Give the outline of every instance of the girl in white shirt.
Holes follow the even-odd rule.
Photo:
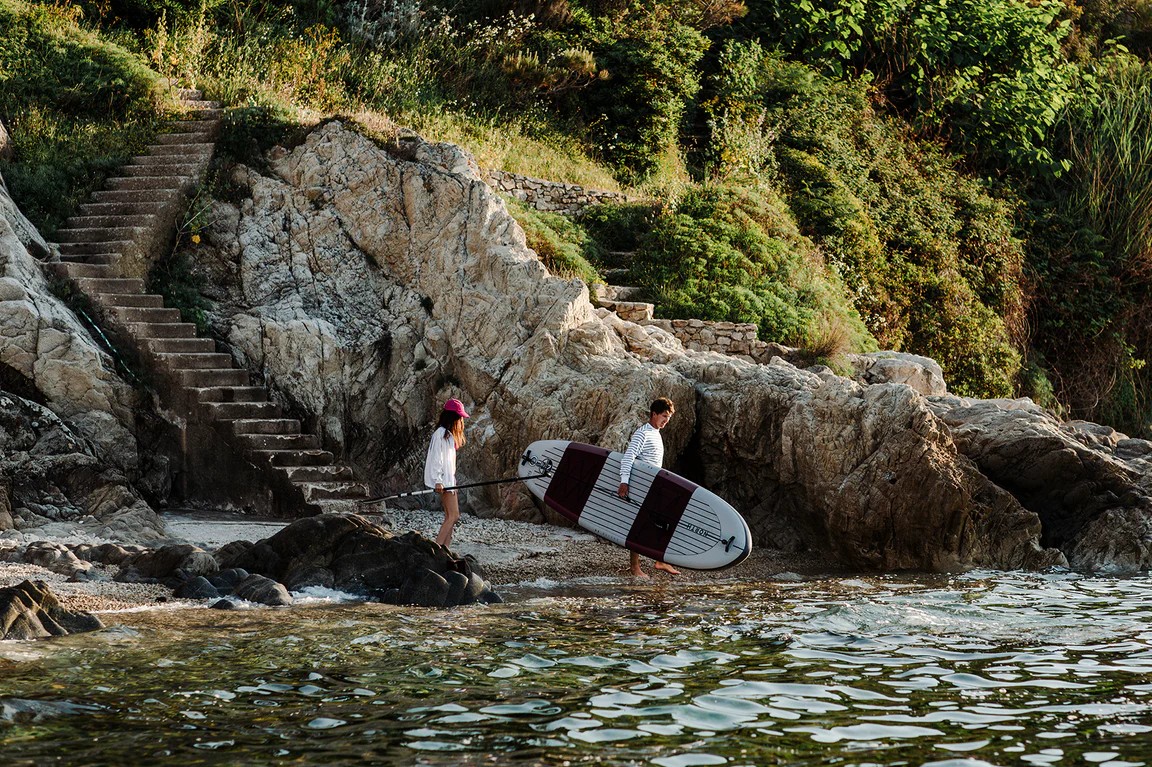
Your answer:
[[[449,545],[455,525],[459,517],[458,491],[445,489],[456,485],[456,451],[466,443],[463,419],[470,417],[460,400],[453,398],[446,402],[441,412],[437,428],[431,438],[425,463],[424,476],[426,486],[433,489],[440,497],[445,517],[435,541],[445,547]]]

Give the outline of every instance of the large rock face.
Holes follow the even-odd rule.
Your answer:
[[[524,242],[524,235],[460,149],[415,142],[390,154],[336,122],[312,132],[304,148],[272,156],[272,178],[241,168],[233,180],[252,191],[241,207],[217,203],[210,238],[217,251],[200,259],[219,292],[218,327],[240,357],[257,370],[287,404],[315,417],[328,445],[343,445],[364,477],[395,479],[400,490],[412,487],[440,401],[456,393],[481,406],[468,424],[471,441],[462,454],[463,476],[506,476],[523,446],[536,438],[563,437],[623,446],[654,396],[666,395],[691,403],[692,384],[668,368],[655,369],[627,352],[625,342],[599,320],[582,283],[551,278]],[[509,493],[498,502],[502,513],[527,519],[539,515],[525,495]],[[689,407],[671,430],[672,448],[681,449],[693,427]]]
[[[54,296],[33,254],[48,254],[48,245],[12,202],[0,178],[0,530],[27,530],[57,524],[59,532],[83,532],[132,540],[148,540],[162,534],[162,522],[130,485],[140,477],[140,459],[134,432],[138,395],[118,377],[111,361],[64,303]],[[159,462],[153,462],[155,481],[165,472]]]
[[[139,461],[133,430],[136,393],[119,378],[108,355],[99,347],[69,308],[54,296],[32,252],[47,255],[48,245],[12,202],[0,178],[0,388],[42,402],[91,443],[101,458],[124,472],[135,472]]]
[[[1036,513],[1042,524],[1041,544],[1063,549],[1073,567],[1125,574],[1152,566],[1152,442],[1130,438],[1110,428],[1083,422],[1061,423],[1029,400],[972,401],[956,397],[933,398],[930,405],[950,427],[960,451],[976,463],[982,473],[1017,497],[1026,508]]]
[[[90,443],[44,406],[0,391],[0,531],[14,528],[19,531],[41,530],[43,534],[69,535],[83,533],[98,537],[134,542],[152,540],[163,536],[164,529],[160,518],[135,491],[123,473],[100,458]]]
[[[1138,568],[1151,564],[1141,551],[1107,553],[1105,542],[1046,535],[1042,516],[1008,492],[1009,485],[984,473],[975,452],[958,449],[953,423],[941,419],[922,395],[906,384],[859,385],[826,373],[819,375],[784,364],[760,365],[710,353],[688,352],[666,332],[629,323],[590,305],[584,285],[548,275],[498,197],[480,180],[473,160],[455,147],[408,139],[383,149],[336,121],[315,129],[300,146],[271,154],[269,176],[241,167],[232,179],[252,192],[240,206],[218,203],[202,262],[218,290],[217,328],[289,406],[314,414],[330,445],[343,446],[352,462],[384,489],[417,488],[426,441],[442,399],[459,395],[472,410],[468,443],[460,454],[463,480],[510,476],[525,445],[539,438],[565,438],[622,448],[655,396],[671,396],[680,406],[665,434],[667,462],[733,501],[745,513],[760,545],[816,549],[834,563],[872,569],[1049,566],[1087,545],[1095,554],[1077,553],[1078,561],[1099,563],[1117,557]],[[517,485],[501,485],[464,500],[472,509],[517,518],[539,518],[540,513]],[[941,392],[930,369],[920,391]]]

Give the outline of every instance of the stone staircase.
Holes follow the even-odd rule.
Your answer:
[[[623,319],[628,321],[640,323],[654,319],[654,305],[650,303],[630,300],[633,296],[639,292],[639,288],[627,286],[605,285],[595,285],[594,296],[597,304],[615,313]]]
[[[654,319],[654,304],[632,300],[640,291],[640,288],[611,284],[599,284],[594,287],[593,297],[598,305],[611,311],[627,321],[641,323]],[[626,278],[630,271],[628,267],[634,260],[635,254],[631,252],[612,252],[608,254],[609,262],[618,266],[602,270],[602,276],[610,283],[622,278]]]
[[[155,386],[169,418],[178,426],[182,465],[177,490],[184,500],[239,508],[280,516],[300,516],[368,497],[368,485],[355,481],[351,468],[335,463],[333,454],[323,449],[317,436],[302,432],[300,420],[285,417],[262,386],[252,385],[248,371],[236,365],[230,354],[219,353],[213,339],[197,337],[195,324],[182,322],[179,309],[165,308],[162,296],[144,292],[148,267],[167,248],[192,194],[207,172],[220,122],[219,104],[204,101],[199,91],[178,91],[186,118],[172,122],[145,154],[131,159],[119,177],[111,178],[58,234],[59,260],[46,265],[57,276],[67,280],[90,301],[102,330],[136,357],[156,377]]]

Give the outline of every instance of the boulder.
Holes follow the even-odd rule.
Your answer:
[[[42,567],[50,571],[67,576],[73,579],[80,580],[92,569],[91,563],[81,560],[65,544],[46,541],[35,541],[27,545],[23,557],[24,562]]]
[[[104,462],[88,440],[47,407],[36,402],[0,391],[0,494],[8,498],[7,504],[0,502],[0,523],[25,531],[55,524],[57,528],[43,531],[44,536],[82,533],[127,541],[155,540],[163,535],[163,524],[159,517],[133,490],[126,475]],[[11,509],[7,515],[3,514],[5,504]]]
[[[14,586],[0,588],[0,640],[24,640],[66,635],[103,628],[101,621],[89,613],[81,611],[70,611],[61,607],[59,601],[44,581],[24,581]]]
[[[427,607],[443,607],[447,605],[452,588],[447,578],[440,574],[426,568],[421,568],[409,576],[399,588],[397,592],[397,599],[399,603]],[[460,575],[450,572],[445,575]]]
[[[219,565],[213,555],[191,544],[169,544],[153,550],[148,550],[132,555],[123,561],[114,579],[121,582],[164,581],[181,575],[188,576],[209,575],[219,571]]]
[[[203,576],[195,576],[185,581],[174,589],[173,596],[178,598],[199,600],[208,599],[219,599],[221,595],[219,590]]]
[[[973,461],[982,474],[1017,498],[1024,508],[1035,514],[1041,525],[1039,538],[1042,544],[1062,550],[1073,568],[1119,574],[1131,573],[1152,568],[1152,487],[1150,477],[1152,442],[1134,440],[1110,428],[1081,422],[1065,424],[1029,400],[973,400],[955,397],[933,398],[930,405],[947,425],[960,452]]]
[[[13,203],[4,186],[0,183],[0,380],[7,376],[23,386],[88,441],[101,460],[128,474],[140,467],[133,430],[135,420],[133,409],[138,406],[136,392],[116,375],[113,362],[66,305],[54,295],[37,261],[49,255],[48,245]],[[2,388],[13,391],[10,384]]]
[[[284,586],[276,581],[258,574],[250,574],[249,576],[237,584],[233,592],[233,596],[247,601],[270,606],[288,606],[293,603],[293,599]]]
[[[208,582],[222,593],[229,594],[234,592],[238,584],[245,580],[251,573],[241,568],[228,568],[217,572],[207,577]]]
[[[322,586],[362,595],[371,599],[431,606],[449,606],[474,602],[480,593],[491,589],[481,576],[472,572],[470,562],[452,555],[450,551],[414,532],[396,536],[360,516],[328,513],[296,521],[269,538],[252,545],[249,551],[260,551],[257,557],[233,549],[230,561],[256,563],[248,569],[295,589],[311,586]],[[449,593],[449,578],[457,588]]]
[[[938,363],[927,357],[906,353],[890,351],[881,351],[864,354],[850,354],[846,356],[855,373],[853,378],[862,384],[897,383],[908,385],[920,394],[927,396],[943,395],[948,392],[942,369]]]

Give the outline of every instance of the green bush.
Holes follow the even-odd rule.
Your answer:
[[[785,204],[769,187],[709,186],[692,188],[675,205],[655,212],[649,231],[642,236],[631,275],[633,283],[642,288],[656,305],[659,316],[756,323],[761,339],[804,346],[814,338],[818,323],[837,316],[847,330],[850,346],[857,350],[874,348],[874,342],[847,301],[837,280],[823,269],[810,243],[797,231]]]
[[[1083,83],[1078,67],[1067,59],[1061,46],[1071,30],[1071,20],[1060,18],[1067,6],[1060,0],[958,0],[952,3],[929,0],[825,0],[767,0],[757,8],[757,32],[807,62],[835,74],[865,74],[882,87],[888,102],[899,107],[916,126],[953,139],[954,145],[989,160],[1024,168],[1052,169],[1056,161],[1044,140],[1063,108],[1073,100]]]
[[[505,198],[509,211],[523,228],[528,246],[534,250],[553,274],[564,277],[575,277],[590,285],[603,281],[589,257],[595,259],[598,252],[597,246],[579,224],[564,216],[534,209],[512,198]]]
[[[939,361],[951,386],[960,394],[1010,396],[1021,359],[1016,348],[1023,344],[1022,248],[1013,230],[1014,205],[991,195],[985,186],[960,174],[950,159],[930,144],[914,140],[900,124],[871,110],[865,85],[824,77],[804,65],[788,61],[754,43],[728,43],[723,51],[727,61],[738,62],[734,81],[723,70],[708,84],[712,99],[704,105],[711,125],[719,129],[709,146],[713,172],[736,183],[755,174],[776,181],[801,232],[810,237],[842,281],[856,311],[882,347],[928,355]],[[764,153],[758,167],[745,164],[748,154],[730,149],[734,124],[742,136],[758,129]],[[735,165],[728,156],[745,158]]]
[[[1152,357],[1152,341],[1146,320],[1152,310],[1152,139],[1147,130],[1152,121],[1152,66],[1121,57],[1102,73],[1098,98],[1066,113],[1056,134],[1061,139],[1056,146],[1069,161],[1069,171],[1059,178],[1037,185],[1030,209],[1029,278],[1039,286],[1033,308],[1034,341],[1053,373],[1056,394],[1076,417],[1102,419],[1138,434],[1152,434],[1152,376],[1144,362]]]
[[[59,226],[92,191],[101,187],[110,173],[146,144],[158,127],[158,111],[161,103],[158,79],[145,65],[122,48],[101,41],[96,35],[83,31],[68,8],[29,5],[13,0],[0,0],[0,119],[9,131],[15,158],[0,167],[11,194],[24,213],[46,236],[52,237]]]
[[[642,235],[651,229],[651,220],[658,207],[650,203],[606,203],[587,207],[580,215],[580,222],[592,237],[605,252],[632,252],[638,248]]]

